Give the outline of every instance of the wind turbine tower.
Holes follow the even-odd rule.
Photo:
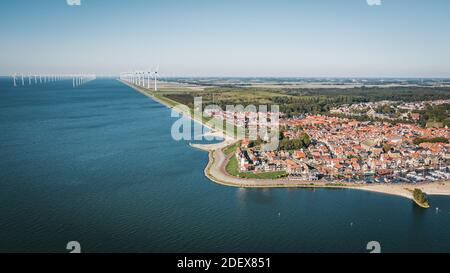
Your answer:
[[[159,67],[158,65],[154,72],[154,91],[157,91],[157,78],[159,77],[158,73]]]

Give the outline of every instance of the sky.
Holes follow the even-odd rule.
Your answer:
[[[0,75],[9,75],[13,73],[81,73],[114,74],[125,71],[147,69],[159,65],[161,75],[166,76],[316,77],[450,77],[450,1],[444,0],[218,0],[81,0],[81,5],[68,5],[79,0],[1,0],[0,5]]]

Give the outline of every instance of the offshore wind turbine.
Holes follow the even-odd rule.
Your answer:
[[[24,86],[25,85],[24,80],[24,76],[22,73],[21,76],[22,86]]]
[[[13,76],[13,81],[14,87],[17,87],[16,78],[16,74],[13,74],[12,78]]]

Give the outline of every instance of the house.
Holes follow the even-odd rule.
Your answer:
[[[306,157],[306,155],[303,150],[298,150],[294,152],[293,157],[296,159],[305,159]]]

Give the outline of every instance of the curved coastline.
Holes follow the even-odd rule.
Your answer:
[[[225,168],[229,158],[225,157],[221,149],[215,148],[218,146],[212,147],[207,145],[197,144],[193,144],[190,146],[209,152],[209,158],[208,163],[204,171],[205,175],[211,180],[219,184],[227,186],[245,188],[317,188],[340,189],[345,189],[362,190],[385,194],[400,196],[415,201],[411,192],[415,189],[420,189],[428,195],[441,195],[450,196],[450,182],[447,181],[441,182],[414,184],[364,184],[344,183],[340,182],[336,185],[331,185],[327,182],[309,181],[299,181],[287,179],[268,180],[266,179],[246,179],[232,176],[226,173]]]
[[[225,167],[230,157],[226,157],[222,149],[238,141],[227,136],[221,132],[217,132],[210,135],[219,135],[224,136],[224,141],[214,144],[191,144],[189,146],[208,152],[208,161],[204,170],[204,175],[210,180],[218,184],[225,186],[241,188],[314,188],[337,189],[344,189],[361,190],[384,194],[394,195],[410,199],[418,205],[422,207],[413,197],[412,192],[415,189],[420,189],[428,195],[437,195],[450,196],[450,181],[445,181],[428,183],[412,184],[373,184],[369,185],[365,184],[344,183],[340,182],[335,185],[330,185],[330,182],[308,181],[298,181],[286,178],[273,180],[263,179],[248,179],[231,176],[226,172]],[[173,108],[174,106],[146,92],[144,88],[132,85],[121,80],[124,84],[163,105],[169,108]],[[186,115],[195,121],[207,126],[203,121],[194,119],[191,115]]]

